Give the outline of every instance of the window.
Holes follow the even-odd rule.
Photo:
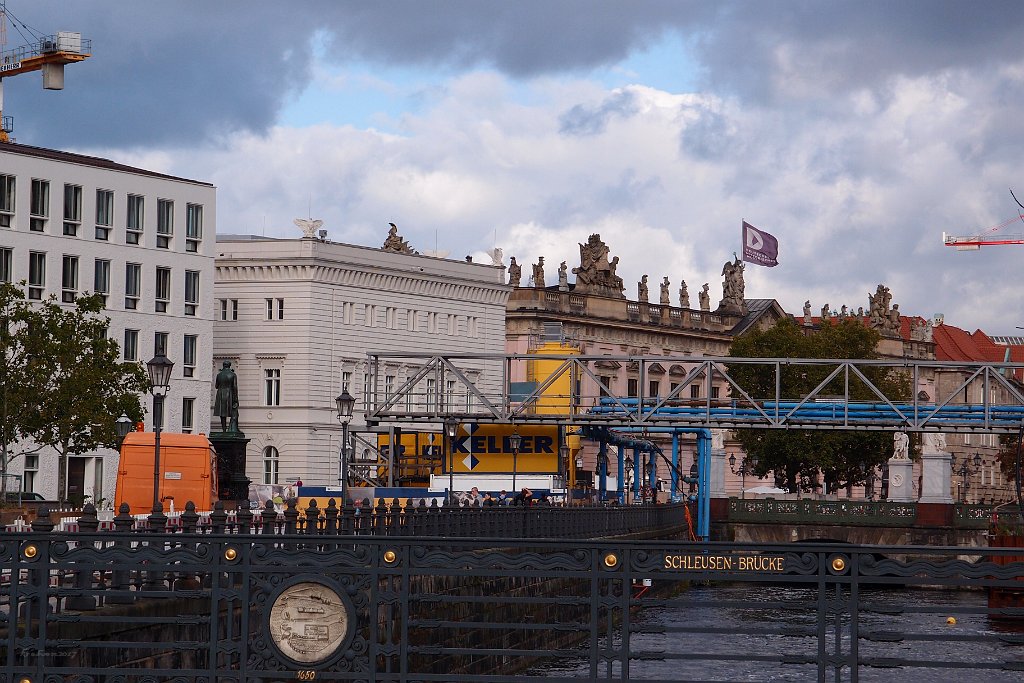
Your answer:
[[[342,392],[349,391],[351,390],[352,376],[352,372],[348,371],[343,371],[341,377],[341,386]]]
[[[690,385],[690,398],[696,399],[700,397],[700,385],[695,383]]]
[[[265,405],[270,406],[275,406],[280,405],[281,383],[281,370],[278,368],[264,370],[265,382]]]
[[[199,271],[191,271],[185,270],[185,307],[184,311],[186,316],[195,316],[197,311],[199,300],[200,276]]]
[[[238,299],[231,299],[231,320],[238,320]]]
[[[447,334],[452,335],[457,334],[458,326],[458,316],[454,314],[449,314],[447,317],[447,324],[446,328]]]
[[[637,397],[639,392],[638,385],[638,378],[627,378],[627,396],[633,398]]]
[[[658,397],[660,394],[660,382],[656,380],[651,380],[649,383],[649,397]]]
[[[435,407],[436,380],[432,378],[428,378],[426,381],[426,408],[428,412],[433,412]]]
[[[720,387],[716,386],[711,387],[711,398],[716,399],[720,397]]]
[[[266,319],[271,320],[275,319],[275,300],[276,302],[277,319],[283,319],[284,315],[284,299],[282,298],[275,299],[271,298],[265,298],[266,308]]]
[[[171,282],[171,269],[164,267],[156,267],[156,295],[155,312],[166,312],[170,300]]]
[[[390,400],[394,393],[395,375],[387,374],[389,375],[385,375],[385,400]]]
[[[197,252],[202,236],[203,206],[198,204],[192,204],[190,203],[186,205],[186,252]]]
[[[64,235],[75,236],[78,234],[78,229],[81,223],[82,207],[82,187],[77,185],[65,184],[64,189],[64,216],[63,231]]]
[[[96,192],[96,215],[95,238],[101,240],[109,240],[109,236],[113,225],[113,209],[114,195],[113,191],[108,190],[98,189]]]
[[[154,355],[167,355],[169,335],[169,332],[154,332]]]
[[[11,227],[13,223],[13,217],[15,212],[16,180],[14,176],[8,175],[0,175],[0,227]]]
[[[94,291],[102,295],[105,303],[110,290],[110,260],[104,259],[96,259],[94,267]]]
[[[369,406],[371,397],[371,388],[370,375],[364,372],[363,377],[363,401],[364,405]]]
[[[369,304],[364,307],[365,314],[364,319],[364,324],[369,327],[375,327],[376,323],[377,309],[375,305],[369,305]]]
[[[443,409],[448,410],[454,409],[455,403],[454,404],[455,388],[456,384],[455,380],[446,380],[446,384]]]
[[[45,287],[46,263],[46,256],[45,252],[33,252],[29,252],[29,262],[28,295],[29,299],[40,300],[42,299]]]
[[[183,340],[183,377],[193,377],[195,371],[197,352],[198,336],[185,334]]]
[[[170,241],[173,234],[173,201],[164,199],[158,199],[157,204],[157,248],[170,248]]]
[[[238,299],[220,299],[221,320],[238,320]],[[230,306],[230,319],[229,316],[229,304]]]
[[[419,331],[418,318],[418,311],[411,309],[407,311],[407,327],[408,331],[415,332]]]
[[[182,433],[192,433],[194,426],[194,409],[195,399],[191,397],[184,397],[182,400],[182,414],[181,429]]]
[[[31,187],[30,206],[30,230],[44,232],[49,215],[49,180],[33,179]]]
[[[0,249],[0,282],[9,283],[13,282],[13,250],[10,248],[4,247]]]
[[[62,261],[62,287],[61,300],[65,303],[72,303],[76,300],[78,285],[78,272],[79,260],[77,256],[65,255]]]
[[[437,312],[428,312],[427,317],[427,332],[433,334],[437,333]]]
[[[614,377],[610,376],[600,376],[599,379],[601,384],[599,387],[599,396],[604,397],[614,395],[613,388],[613,383]]]
[[[220,320],[228,320],[228,299],[219,299],[220,313]]]
[[[350,302],[342,302],[342,324],[350,325],[353,324],[354,314],[354,303]]]
[[[395,329],[396,311],[395,307],[385,307],[385,324],[388,329]]]
[[[139,330],[135,329],[125,329],[124,335],[123,358],[126,361],[139,361],[139,349],[138,345],[139,339]]]
[[[278,449],[272,446],[266,446],[263,451],[264,473],[263,484],[279,484],[279,453]]]
[[[39,470],[39,457],[37,453],[32,455],[26,455],[25,458],[22,488],[23,492],[33,492],[35,489],[34,482]]]
[[[126,263],[125,278],[125,310],[137,310],[140,297],[141,287],[141,272],[142,268],[141,264],[135,263]]]
[[[144,196],[128,194],[127,199],[126,222],[126,244],[139,244],[144,230]]]

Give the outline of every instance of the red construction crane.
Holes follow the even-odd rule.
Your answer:
[[[969,236],[953,236],[943,232],[943,245],[954,247],[958,250],[978,250],[982,246],[1014,244],[1024,244],[1024,235],[1020,234],[1006,235],[993,235],[999,230],[1018,221],[1024,222],[1024,213],[1018,211],[1018,215],[989,228],[977,235]],[[1011,189],[1010,193],[1016,203],[1024,210],[1024,205],[1016,198]]]

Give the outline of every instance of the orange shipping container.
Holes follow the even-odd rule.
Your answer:
[[[218,499],[216,453],[212,445],[205,435],[161,432],[159,495],[165,511],[170,510],[172,501],[175,510],[182,511],[188,501],[194,502],[198,511],[209,511]],[[154,432],[129,432],[122,445],[115,490],[115,511],[125,501],[133,514],[147,513],[152,509],[154,484]]]

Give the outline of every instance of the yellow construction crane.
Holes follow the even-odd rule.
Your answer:
[[[3,78],[34,71],[42,71],[43,89],[60,90],[64,88],[64,65],[82,61],[91,56],[91,41],[82,38],[80,33],[63,31],[50,35],[33,34],[30,43],[14,49],[7,50],[7,23],[9,14],[5,2],[0,5],[0,142],[10,142],[10,134],[13,130],[13,117],[3,115]]]

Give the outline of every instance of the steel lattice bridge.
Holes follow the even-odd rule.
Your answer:
[[[540,424],[645,428],[655,427],[739,429],[748,428],[929,432],[1017,433],[1024,423],[1024,363],[970,363],[951,361],[701,357],[688,356],[500,355],[373,353],[368,354],[368,381],[365,398],[368,424],[456,421],[489,424]],[[613,386],[625,366],[628,386]]]

